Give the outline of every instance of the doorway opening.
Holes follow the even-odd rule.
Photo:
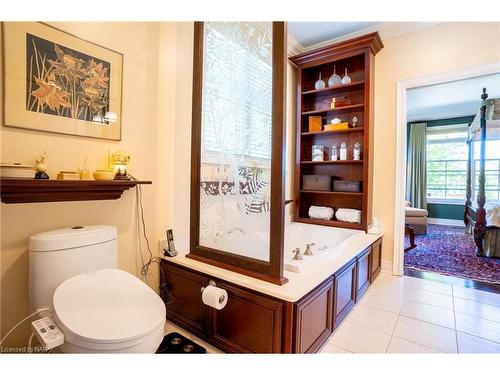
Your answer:
[[[474,120],[481,104],[482,87],[486,87],[491,98],[500,98],[500,65],[497,63],[459,71],[398,82],[398,117],[395,233],[393,273],[399,275],[405,274],[435,279],[443,275],[452,276],[464,285],[490,288],[495,284],[500,284],[500,259],[495,257],[478,257],[471,229],[464,226],[464,210],[468,185],[471,189],[472,202],[476,200],[478,185],[479,145],[468,141],[469,126]],[[487,140],[486,145],[486,193],[488,202],[493,205],[500,204],[500,140]]]

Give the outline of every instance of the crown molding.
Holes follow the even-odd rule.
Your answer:
[[[338,43],[372,33],[378,32],[382,41],[392,38],[398,37],[409,33],[414,32],[440,24],[440,22],[385,22],[339,37],[330,39],[323,42],[317,43],[307,47],[302,46],[299,42],[296,41],[298,46],[302,50],[298,53],[303,53],[328,46],[332,44]]]
[[[304,48],[301,43],[300,43],[289,33],[288,32],[287,39],[287,49],[288,57],[296,55],[302,53],[304,50]]]

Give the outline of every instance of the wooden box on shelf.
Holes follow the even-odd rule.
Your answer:
[[[372,157],[373,123],[374,58],[383,45],[377,32],[291,57],[290,61],[297,66],[297,118],[295,196],[295,221],[356,229],[367,230],[371,220],[372,183],[373,163]],[[362,188],[360,192],[313,191],[303,188],[303,175],[329,175],[335,180],[359,181]],[[309,218],[308,212],[311,205],[337,208],[349,208],[361,210],[361,223],[349,223],[332,220],[318,220]],[[347,160],[334,160],[312,161],[312,145],[321,145],[330,150],[334,144],[340,146],[343,142],[347,145]],[[336,71],[344,73],[346,68],[351,79],[351,83],[315,90],[314,85],[321,72],[321,77],[330,77],[334,71],[334,66]],[[328,131],[313,131],[309,125],[310,116],[321,116],[321,124],[330,124],[334,118],[349,124],[347,128]],[[361,147],[361,160],[354,160],[353,149],[357,142]],[[336,105],[331,105],[333,98]]]

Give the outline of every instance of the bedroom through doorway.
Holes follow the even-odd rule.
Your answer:
[[[414,86],[406,90],[406,113],[403,130],[405,138],[403,156],[405,170],[402,187],[404,193],[403,214],[400,230],[405,233],[402,248],[402,264],[405,274],[425,278],[438,280],[442,277],[452,277],[460,284],[500,292],[500,73],[497,72],[444,81],[439,83]],[[485,120],[481,122],[480,107],[485,104]],[[485,102],[481,97],[484,87],[488,95]],[[486,123],[484,134],[481,127]]]

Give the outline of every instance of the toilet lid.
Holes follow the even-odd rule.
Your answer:
[[[99,271],[75,276],[61,283],[56,290],[53,299],[54,310],[60,323],[72,334],[89,341],[108,343],[130,340],[146,335],[159,326],[165,318],[165,305],[159,296],[148,286],[136,277],[129,273],[118,269],[105,269]]]

